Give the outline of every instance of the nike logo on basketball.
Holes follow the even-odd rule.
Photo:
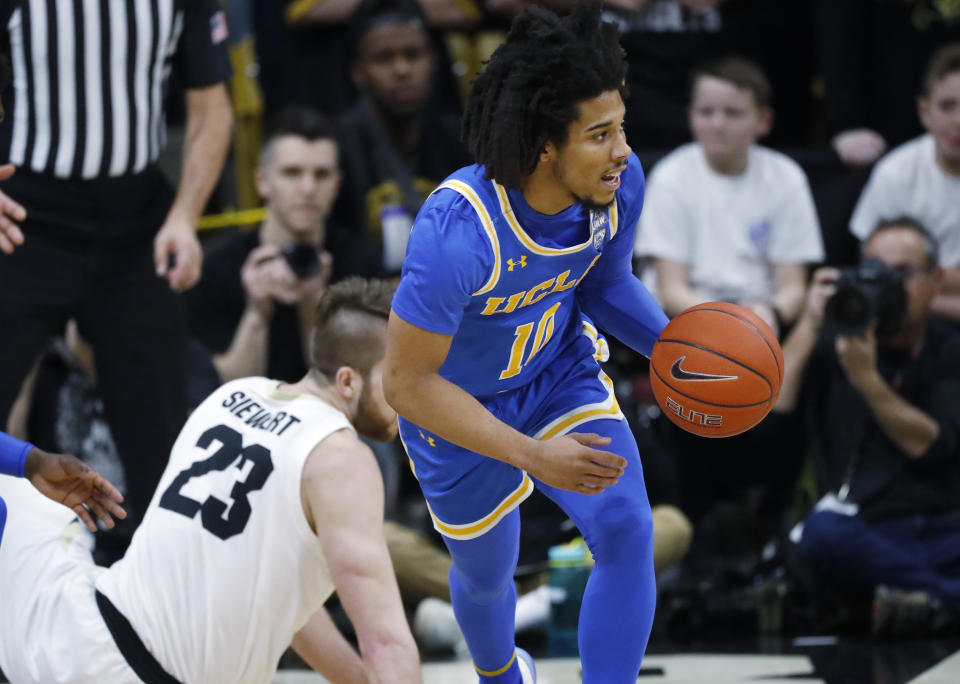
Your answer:
[[[686,359],[686,356],[680,356],[672,365],[670,369],[670,374],[674,379],[682,381],[713,381],[738,379],[737,375],[719,375],[685,370],[681,366],[682,362]]]

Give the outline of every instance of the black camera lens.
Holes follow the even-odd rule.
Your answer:
[[[847,287],[838,289],[828,302],[826,314],[836,332],[842,335],[858,335],[865,331],[874,317],[870,301],[860,289]]]
[[[841,269],[835,292],[826,303],[825,322],[837,334],[848,336],[860,336],[874,324],[878,335],[892,335],[898,332],[905,316],[907,303],[902,274],[878,259],[866,259],[856,267]]]
[[[291,269],[298,278],[303,279],[310,277],[318,271],[320,267],[320,261],[316,249],[309,245],[297,243],[286,247],[283,251],[283,255]]]

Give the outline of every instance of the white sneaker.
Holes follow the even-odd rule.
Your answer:
[[[521,675],[522,684],[536,684],[537,680],[535,664],[533,659],[528,652],[518,647],[517,649],[517,659],[518,665]]]
[[[426,650],[444,650],[455,649],[464,639],[450,604],[440,599],[430,597],[422,600],[418,605],[413,619],[412,630],[419,644]]]

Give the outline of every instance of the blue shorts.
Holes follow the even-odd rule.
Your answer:
[[[445,440],[401,417],[399,421],[400,436],[426,500],[437,531],[452,539],[469,539],[481,536],[532,493],[534,482],[524,471],[506,463],[468,450]],[[591,324],[585,321],[583,333],[556,358],[547,369],[528,384],[510,391],[477,398],[494,416],[521,432],[537,439],[548,439],[568,432],[588,421],[605,418],[624,420],[614,393],[613,384],[600,367],[600,361],[606,359],[606,343]]]

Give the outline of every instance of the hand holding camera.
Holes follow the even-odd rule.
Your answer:
[[[309,245],[295,244],[282,248],[272,245],[262,245],[252,250],[240,272],[248,300],[248,304],[261,313],[270,316],[275,303],[292,305],[309,300],[311,304],[325,288],[332,271],[332,258],[326,251],[322,252]]]
[[[247,296],[247,305],[258,313],[266,317],[272,315],[279,281],[286,276],[275,267],[276,260],[280,255],[280,249],[273,245],[260,245],[251,251],[241,269],[241,280]]]
[[[836,335],[835,347],[838,359],[850,382],[861,390],[875,376],[877,357],[876,336],[891,336],[899,332],[902,326],[907,306],[903,275],[878,259],[866,259],[857,266],[839,269],[827,267],[816,270],[809,290],[804,314],[814,323],[821,322]]]
[[[823,323],[826,304],[835,291],[835,285],[840,273],[839,269],[832,267],[823,267],[815,270],[810,284],[801,316],[807,320],[815,328],[820,328]]]
[[[877,353],[876,336],[872,328],[862,334],[857,336],[849,336],[837,335],[835,342],[835,348],[838,360],[850,383],[862,392],[866,386],[877,375]]]

